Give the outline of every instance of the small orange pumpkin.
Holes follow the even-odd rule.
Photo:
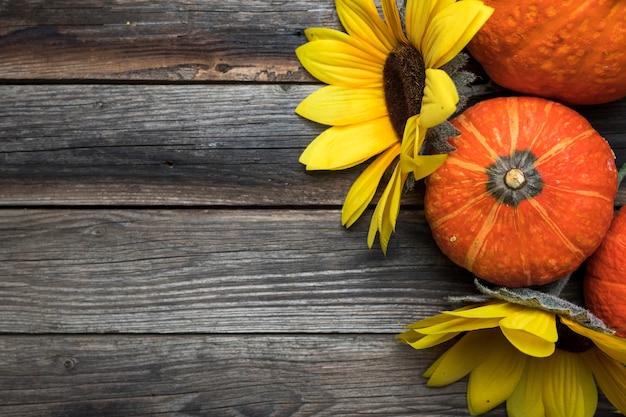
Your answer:
[[[600,244],[611,223],[617,186],[617,171],[612,150],[608,144],[579,113],[559,103],[535,97],[511,97],[486,100],[471,107],[450,122],[460,131],[460,135],[449,140],[456,150],[450,153],[445,163],[426,180],[425,215],[438,246],[454,262],[489,282],[510,287],[546,284],[574,271]]]
[[[612,101],[626,96],[626,0],[597,0],[575,1],[532,0],[524,1],[496,0],[482,0],[496,10],[468,45],[470,52],[482,65],[487,73],[497,84],[521,93],[555,99],[569,104],[596,104]]]
[[[600,246],[589,259],[586,265],[584,284],[584,295],[587,308],[604,321],[607,326],[615,330],[617,335],[626,338],[626,206],[623,206],[618,212],[606,236]]]

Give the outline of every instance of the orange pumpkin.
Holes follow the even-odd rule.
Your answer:
[[[626,338],[626,206],[623,206],[618,212],[605,238],[597,250],[589,259],[586,265],[584,284],[584,295],[587,308],[604,321],[607,326],[615,330],[617,335]]]
[[[569,104],[596,104],[612,101],[626,96],[626,0],[597,0],[575,1],[532,0],[524,1],[496,0],[483,0],[485,4],[494,7],[494,13],[468,45],[470,52],[482,65],[487,73],[497,84],[521,93],[555,99]]]
[[[617,186],[617,172],[611,147],[591,126],[586,119],[573,110],[558,103],[535,97],[511,97],[486,100],[471,107],[451,122],[461,133],[449,141],[457,149],[450,153],[445,163],[426,180],[425,215],[438,246],[452,261],[472,272],[477,276],[495,284],[515,287],[546,284],[574,271],[599,245],[611,223]]]

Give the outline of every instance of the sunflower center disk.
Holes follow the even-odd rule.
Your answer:
[[[384,90],[387,109],[393,127],[400,139],[402,139],[406,122],[411,117],[420,113],[426,80],[425,65],[422,55],[412,46],[400,44],[390,52],[386,60],[383,71]]]

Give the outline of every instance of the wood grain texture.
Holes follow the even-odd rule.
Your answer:
[[[90,333],[94,332],[155,333],[338,332],[395,333],[404,325],[449,307],[446,295],[462,295],[474,291],[471,276],[454,266],[439,252],[429,233],[421,212],[409,210],[402,215],[387,256],[383,256],[378,247],[368,250],[366,244],[367,222],[362,222],[348,232],[339,225],[339,212],[334,210],[111,210],[1,210],[0,215],[0,235],[4,237],[0,253],[0,332],[19,333]]]
[[[297,62],[294,50],[306,41],[303,30],[309,26],[339,27],[332,0],[265,1],[179,0],[165,2],[97,0],[62,0],[51,2],[36,0],[5,0],[0,2],[0,79],[46,79],[50,80],[89,79],[193,81],[200,80],[288,82],[313,80]]]
[[[111,335],[105,338],[96,336],[49,336],[45,345],[40,338],[12,336],[0,337],[0,348],[7,360],[0,363],[0,415],[10,417],[20,415],[32,417],[137,416],[195,416],[228,417],[244,416],[301,417],[329,417],[363,415],[390,416],[408,415],[449,416],[467,415],[464,392],[466,385],[464,381],[442,389],[427,388],[421,374],[443,349],[439,348],[419,352],[397,342],[391,335],[284,335],[278,336],[250,335],[244,338],[229,336],[141,336]],[[25,375],[17,381],[5,375]],[[492,416],[505,416],[501,409]]]
[[[0,204],[7,205],[232,205],[274,206],[341,205],[349,187],[363,167],[337,172],[307,172],[297,160],[301,152],[325,127],[313,123],[295,114],[294,110],[299,102],[320,86],[280,85],[8,85],[0,86],[0,188]],[[626,99],[604,105],[577,108],[612,145],[619,165],[626,162],[626,111]],[[490,96],[488,88],[478,86],[466,92],[474,100]],[[422,194],[419,186],[417,192],[408,197],[406,204],[419,204]],[[626,202],[626,191],[621,191],[617,205]]]
[[[295,335],[288,335],[210,336],[131,336],[127,335],[91,336],[48,336],[43,344],[41,338],[25,336],[7,336],[0,338],[0,348],[7,360],[0,363],[0,416],[65,417],[106,416],[110,417],[149,416],[197,417],[331,417],[365,415],[380,416],[410,416],[455,417],[468,415],[465,397],[466,379],[442,388],[428,388],[421,374],[450,344],[419,351],[399,343],[390,335]],[[614,409],[602,397],[596,417],[614,416]],[[486,415],[490,417],[506,416],[505,408],[501,405]],[[7,375],[23,375],[20,379],[7,378]]]
[[[79,210],[1,210],[0,215],[0,235],[4,237],[0,253],[0,332],[17,333],[220,333],[291,332],[323,333],[327,332],[396,333],[405,325],[454,306],[446,297],[476,294],[471,275],[452,264],[435,246],[421,211],[406,210],[401,217],[385,258],[379,248],[367,249],[365,240],[368,224],[364,220],[348,231],[338,226],[339,212],[332,210]],[[570,285],[564,295],[580,301],[580,284]]]
[[[435,246],[420,209],[423,195],[420,186],[407,196],[387,256],[365,246],[370,211],[349,231],[340,226],[340,204],[362,167],[340,172],[306,172],[297,159],[308,143],[325,128],[294,115],[296,104],[321,86],[299,64],[293,51],[305,42],[305,27],[340,27],[333,0],[174,0],[166,2],[117,0],[0,0],[0,353],[0,416],[90,417],[173,416],[177,417],[388,416],[466,416],[465,381],[440,389],[428,389],[420,375],[446,346],[418,352],[395,341],[394,335],[409,323],[453,306],[446,296],[475,294],[471,276],[444,257]],[[626,99],[605,105],[577,108],[612,145],[619,165],[626,163]],[[467,91],[473,103],[496,94],[476,63],[471,65],[484,79]],[[581,302],[580,270],[563,296]],[[601,397],[597,416],[613,416],[613,407]],[[620,190],[616,205],[626,203],[626,183]],[[487,416],[505,416],[502,405]]]

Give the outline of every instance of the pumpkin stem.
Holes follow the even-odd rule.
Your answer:
[[[508,171],[505,175],[504,179],[506,186],[513,190],[518,190],[522,188],[526,183],[526,178],[523,171],[517,168],[513,168]]]

